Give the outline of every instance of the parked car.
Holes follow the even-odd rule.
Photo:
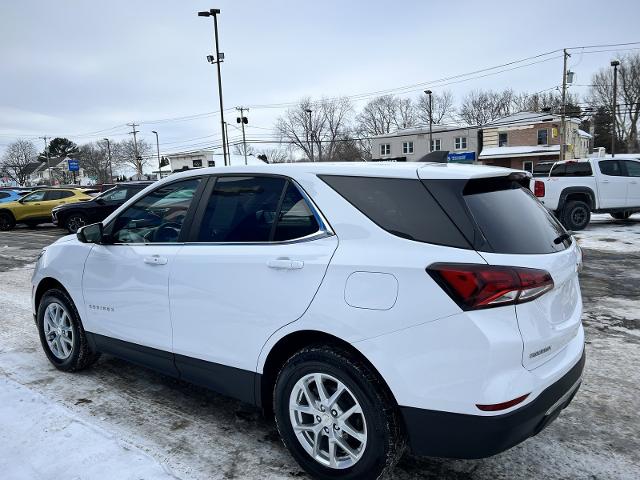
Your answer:
[[[66,229],[71,233],[76,233],[79,228],[85,225],[101,221],[104,219],[126,201],[145,188],[154,182],[144,182],[133,182],[121,183],[107,191],[88,201],[56,206],[51,213],[51,219],[52,223]]]
[[[20,192],[12,190],[0,190],[0,204],[11,202],[19,200],[22,196]]]
[[[640,161],[635,157],[626,157],[622,155],[614,158],[591,158],[556,162],[547,177],[533,177],[533,191],[547,209],[553,211],[567,229],[574,230],[582,230],[588,225],[591,213],[609,213],[615,219],[626,219],[635,212],[640,212]]]
[[[284,164],[200,169],[174,174],[123,205],[101,223],[89,225],[47,247],[37,261],[32,281],[33,309],[42,346],[49,361],[61,371],[75,371],[88,367],[102,351],[259,406],[274,414],[280,435],[299,464],[315,478],[376,478],[396,462],[407,442],[414,454],[476,459],[499,453],[542,431],[569,404],[580,385],[585,358],[581,294],[577,275],[583,258],[576,242],[530,192],[526,173],[495,167],[406,162],[393,164],[347,163]]]
[[[46,223],[51,221],[51,212],[54,207],[62,204],[78,202],[92,198],[78,189],[69,189],[51,188],[37,190],[24,196],[16,201],[0,204],[0,230],[4,231],[13,229],[17,223],[22,223],[27,225],[33,227],[41,223]]]

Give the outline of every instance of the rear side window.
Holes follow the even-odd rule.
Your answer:
[[[547,176],[549,173],[553,165],[553,163],[541,163],[536,165],[535,165],[532,172],[534,177],[538,177]]]
[[[463,198],[476,224],[493,252],[507,254],[542,254],[565,250],[571,242],[567,240],[558,244],[554,243],[555,239],[565,231],[559,223],[533,195],[530,191],[516,182],[505,180],[470,180],[463,190]]]
[[[51,191],[47,191],[45,196],[45,200],[57,200],[70,197],[73,196],[73,192],[64,190],[49,190]]]
[[[550,177],[571,177],[592,176],[593,173],[589,162],[571,162],[569,163],[558,164],[551,170]]]
[[[627,171],[627,176],[634,177],[640,177],[640,162],[633,161],[629,160],[628,159],[625,163]]]
[[[619,161],[615,160],[605,160],[599,162],[599,166],[600,170],[603,175],[612,176],[623,176],[622,169]]]
[[[468,249],[470,245],[424,186],[419,180],[406,179],[323,175],[319,177],[371,220],[386,231],[396,236],[422,242]]]

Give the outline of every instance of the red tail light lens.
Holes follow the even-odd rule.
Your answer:
[[[534,183],[534,195],[537,197],[544,197],[545,195],[545,185],[543,181],[536,180]]]
[[[434,279],[463,310],[469,310],[514,304],[534,300],[553,288],[553,281],[549,273],[543,270],[517,267],[498,266],[475,264],[437,263],[430,266],[427,271]]]

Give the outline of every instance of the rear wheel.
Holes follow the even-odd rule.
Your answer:
[[[86,225],[87,219],[85,215],[81,213],[71,213],[67,218],[65,225],[70,234],[77,233],[78,229]]]
[[[562,223],[567,229],[575,231],[582,230],[589,224],[591,212],[588,204],[582,201],[570,201],[565,206],[562,213]]]
[[[53,289],[46,292],[43,296],[38,307],[37,318],[37,326],[42,346],[50,362],[58,369],[71,372],[84,369],[92,364],[99,356],[90,349],[80,318],[73,302],[66,292],[57,289]]]
[[[302,350],[289,359],[278,375],[274,391],[274,408],[278,430],[286,446],[300,465],[316,479],[342,479],[377,478],[385,471],[393,467],[404,451],[405,441],[401,431],[399,414],[386,388],[368,367],[344,351],[322,346]]]
[[[5,212],[1,212],[3,213],[0,213],[0,231],[7,231],[12,230],[15,226],[15,220],[11,214]]]
[[[619,212],[611,213],[610,215],[615,219],[620,220],[624,220],[628,219],[631,215],[632,213],[629,211],[622,211],[624,212]]]

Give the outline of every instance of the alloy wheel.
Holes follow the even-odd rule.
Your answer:
[[[367,444],[367,427],[362,408],[357,398],[347,386],[335,377],[322,373],[313,373],[304,376],[295,384],[290,395],[289,410],[291,423],[296,437],[305,450],[320,464],[335,469],[345,469],[353,466],[362,458]]]
[[[78,229],[84,226],[85,226],[85,218],[80,215],[72,215],[69,219],[67,223],[68,227],[68,229],[74,233],[75,233],[79,230]]]
[[[64,306],[56,302],[52,302],[47,307],[44,314],[44,333],[47,344],[52,354],[60,360],[66,360],[73,353],[73,330],[70,317]]]

